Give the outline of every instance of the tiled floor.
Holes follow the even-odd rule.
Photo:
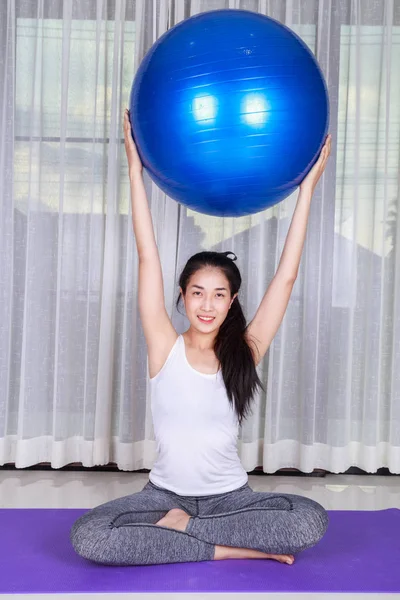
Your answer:
[[[26,471],[0,471],[0,508],[91,508],[107,501],[141,490],[148,479],[147,474],[125,472],[115,473],[102,472]],[[253,475],[249,477],[249,484],[256,491],[267,491],[300,494],[316,500],[328,510],[379,510],[389,508],[400,508],[400,476],[387,477],[350,475],[329,475],[324,478],[302,477]],[[182,600],[193,598],[199,600],[208,599],[228,600],[242,599],[246,595],[236,594],[121,594],[117,595],[101,594],[63,594],[55,597],[65,600],[70,599],[78,600],[86,598],[106,600],[113,598],[129,598],[150,600],[178,598]],[[269,599],[286,600],[295,596],[288,594],[251,594],[251,600]],[[362,598],[364,594],[313,594],[313,600],[321,598]],[[16,600],[23,597],[32,600],[43,596],[30,594],[25,596],[13,594],[0,596],[3,599]],[[384,595],[385,600],[391,598],[400,599],[400,593]],[[367,594],[365,598],[371,599],[382,598],[382,594]],[[306,594],[295,594],[296,600],[302,600],[310,596]],[[54,596],[46,594],[46,600],[51,600]]]

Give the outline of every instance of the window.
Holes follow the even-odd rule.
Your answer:
[[[115,48],[114,39],[115,21],[101,20],[101,31],[97,32],[96,20],[72,19],[70,32],[66,27],[67,22],[60,19],[17,18],[15,121],[15,168],[14,193],[16,207],[25,213],[29,196],[32,207],[39,206],[41,212],[58,212],[60,200],[60,177],[64,178],[63,213],[102,213],[104,209],[103,189],[107,174],[108,143],[110,134],[111,112],[115,103],[120,102],[121,116],[128,103],[134,68],[135,22],[127,20],[124,24],[124,41]],[[112,98],[113,80],[122,76],[122,94],[117,98]],[[124,203],[119,212],[128,214],[128,194],[122,194],[121,199]],[[123,46],[122,70],[120,57],[115,55]],[[126,171],[125,160],[120,167]],[[60,152],[63,143],[66,148]]]

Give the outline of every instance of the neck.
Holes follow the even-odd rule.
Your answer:
[[[183,335],[186,341],[193,347],[200,350],[209,350],[214,348],[214,344],[218,331],[214,331],[209,333],[204,333],[194,329],[191,325],[189,328]]]

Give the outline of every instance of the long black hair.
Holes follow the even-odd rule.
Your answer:
[[[214,352],[220,364],[223,378],[230,403],[235,409],[240,426],[248,415],[253,397],[258,387],[264,389],[258,376],[252,351],[245,336],[246,328],[246,320],[241,306],[237,296],[236,296],[226,317],[219,330],[214,343]],[[231,298],[239,291],[242,281],[239,269],[234,262],[237,258],[233,252],[224,252],[202,251],[189,258],[179,278],[179,284],[185,296],[188,283],[193,274],[200,269],[207,267],[215,267],[221,270],[229,282]],[[179,294],[176,304],[178,311],[181,294]],[[227,257],[232,254],[234,258]]]

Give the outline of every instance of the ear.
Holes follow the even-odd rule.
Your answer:
[[[231,306],[235,299],[238,295],[238,293],[236,293],[231,300],[231,302],[229,308],[231,308]]]
[[[183,291],[181,287],[179,287],[179,291],[181,295],[181,300],[183,304],[183,305],[185,309],[185,299]]]

